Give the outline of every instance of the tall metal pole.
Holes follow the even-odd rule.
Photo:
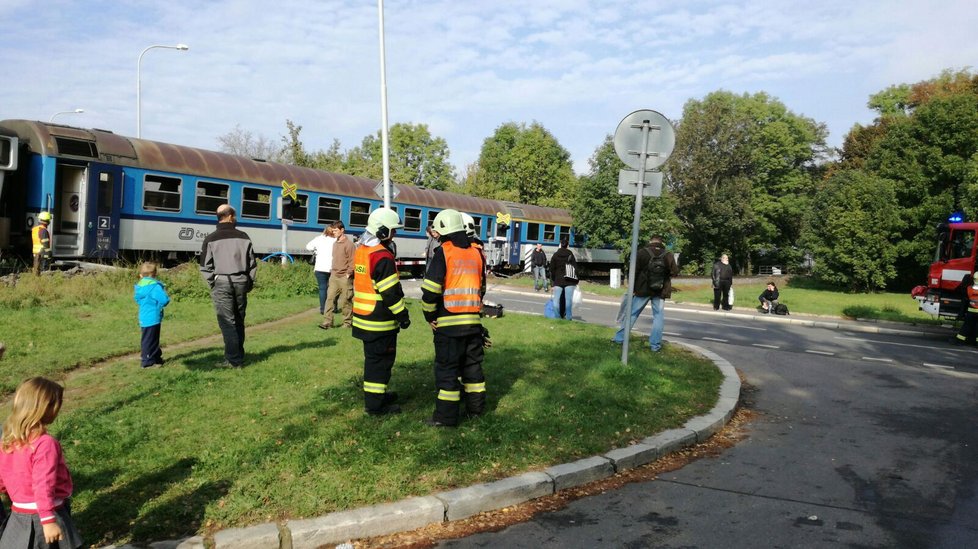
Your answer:
[[[386,72],[384,27],[384,13],[383,0],[378,0],[379,26],[380,73],[381,79],[381,109],[382,123],[381,132],[383,167],[383,198],[384,206],[389,208],[391,200],[390,185],[389,147]]]
[[[632,234],[631,252],[629,264],[628,285],[628,290],[626,294],[625,315],[623,326],[624,332],[621,363],[627,367],[629,344],[631,332],[632,303],[636,273],[638,244],[640,225],[640,216],[642,207],[645,182],[645,177],[649,135],[651,127],[650,121],[646,120],[640,125],[632,125],[633,128],[642,128],[642,148],[637,152],[640,159]]]
[[[137,84],[136,88],[137,96],[137,107],[136,111],[137,119],[137,138],[141,138],[141,62],[144,54],[151,49],[157,48],[174,49],[181,51],[189,50],[189,46],[182,44],[178,44],[174,46],[164,45],[151,45],[142,50],[137,60]]]

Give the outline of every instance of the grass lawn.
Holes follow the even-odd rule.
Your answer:
[[[44,357],[73,372],[63,378],[68,390],[64,410],[50,430],[62,443],[75,481],[74,516],[87,541],[96,545],[167,539],[285,518],[308,517],[501,478],[599,453],[680,424],[714,406],[721,376],[711,363],[678,347],[668,346],[659,354],[648,353],[636,335],[628,368],[620,366],[620,347],[608,343],[612,328],[519,315],[486,320],[495,344],[486,356],[488,403],[486,416],[465,420],[459,429],[433,429],[422,425],[434,407],[431,331],[422,323],[418,303],[410,303],[413,326],[401,334],[391,387],[401,395],[404,414],[383,418],[365,416],[362,410],[362,346],[346,329],[320,331],[316,314],[289,315],[290,307],[308,311],[316,297],[275,298],[269,287],[266,301],[255,299],[249,307],[249,320],[278,315],[288,319],[247,332],[248,366],[242,370],[214,368],[223,356],[220,342],[164,347],[165,367],[143,371],[134,358],[91,365],[44,348]],[[45,319],[74,317],[79,307],[90,308],[93,320],[59,328],[53,335],[72,338],[93,364],[101,348],[106,356],[138,348],[138,332],[128,294],[118,302],[46,304]],[[168,308],[164,329],[189,340],[193,331],[217,333],[209,301],[188,298],[182,317]],[[32,371],[25,359],[31,353],[17,353],[10,362],[22,375],[4,374],[14,383]],[[172,316],[188,320],[196,328],[180,331]],[[106,329],[103,323],[116,321],[103,308],[123,317]]]

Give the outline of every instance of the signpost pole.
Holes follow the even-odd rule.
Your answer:
[[[633,128],[640,127],[642,132],[642,147],[638,152],[640,161],[632,232],[631,250],[629,263],[628,282],[623,323],[624,328],[621,360],[623,365],[627,367],[632,314],[631,314],[637,262],[638,243],[640,227],[640,220],[645,184],[646,160],[648,153],[648,145],[650,126],[650,121],[646,120],[640,126],[632,124]]]

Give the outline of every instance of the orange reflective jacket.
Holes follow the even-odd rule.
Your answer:
[[[376,260],[385,254],[393,260],[393,255],[381,244],[373,246],[359,246],[354,253],[354,272],[353,327],[372,332],[381,332],[397,330],[398,324],[392,311],[382,303],[382,297],[379,292],[399,282],[396,271],[391,277],[392,281],[384,280],[375,282],[372,277],[372,270]],[[373,257],[375,253],[381,256]]]
[[[50,250],[51,246],[50,239],[50,231],[46,225],[38,225],[33,227],[31,232],[32,236],[32,254],[38,254]]]
[[[443,294],[444,308],[451,313],[477,313],[481,311],[482,303],[480,294],[483,272],[483,263],[480,251],[476,247],[458,248],[448,241],[442,244],[446,263],[446,273]]]

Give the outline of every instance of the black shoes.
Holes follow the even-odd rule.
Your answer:
[[[368,415],[375,416],[382,416],[387,415],[398,414],[402,411],[399,405],[393,404],[385,404],[380,408],[376,410],[364,410]]]

